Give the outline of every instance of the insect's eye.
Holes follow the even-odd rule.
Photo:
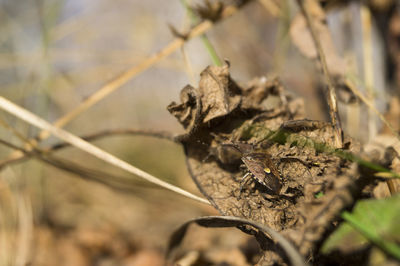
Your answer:
[[[270,168],[264,168],[265,173],[270,174],[271,172]]]

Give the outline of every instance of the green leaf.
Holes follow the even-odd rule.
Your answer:
[[[345,221],[339,227],[325,242],[322,248],[322,253],[328,253],[335,249],[340,249],[347,250],[365,245],[368,242],[376,246],[386,253],[400,260],[400,246],[397,244],[400,243],[400,194],[390,198],[377,200],[362,200],[357,203],[352,213],[346,212],[342,212],[342,217]]]

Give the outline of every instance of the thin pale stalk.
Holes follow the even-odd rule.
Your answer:
[[[135,167],[111,154],[106,152],[86,141],[60,128],[55,127],[46,121],[32,113],[20,107],[0,96],[0,108],[9,113],[41,129],[46,131],[80,149],[96,157],[128,172],[136,175],[150,182],[175,192],[184,196],[203,203],[210,204],[206,199],[202,198],[157,178]]]
[[[325,55],[323,50],[312,19],[308,11],[304,2],[306,0],[297,0],[299,6],[306,20],[309,27],[312,38],[317,51],[318,57],[320,61],[322,66],[322,70],[325,78],[328,89],[325,93],[327,98],[327,102],[329,107],[331,122],[333,124],[335,131],[335,139],[337,148],[341,148],[343,144],[343,133],[339,113],[338,115],[337,99],[334,84],[330,75],[327,64]]]
[[[79,137],[90,142],[106,137],[114,136],[119,135],[131,135],[152,137],[162,139],[168,140],[173,142],[177,142],[175,136],[168,132],[127,128],[128,129],[109,129],[92,134]],[[18,132],[8,125],[0,118],[0,124],[9,130],[23,142],[26,150],[29,151],[37,148],[29,142],[30,140],[25,138]],[[20,162],[32,156],[24,151],[24,156],[17,158],[7,158],[0,161],[0,169],[7,165]],[[64,142],[52,146],[40,151],[44,154],[48,154],[66,147],[71,145],[68,143]]]

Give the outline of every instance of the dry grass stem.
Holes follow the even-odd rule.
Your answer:
[[[37,148],[30,150],[24,149],[2,139],[0,139],[0,143],[9,148],[20,151],[26,155],[24,158],[32,157],[52,166],[68,172],[73,174],[87,181],[93,181],[104,185],[121,192],[135,193],[136,194],[141,193],[141,189],[149,184],[147,183],[141,183],[135,180],[101,171],[93,169],[80,165],[76,163],[55,157],[47,154],[41,150]]]
[[[168,140],[171,141],[176,142],[175,136],[168,132],[160,131],[133,129],[113,129],[101,131],[96,133],[80,137],[80,138],[90,142],[106,137],[114,136],[119,135],[135,135],[151,137]],[[26,159],[32,155],[23,151],[24,156],[13,158],[7,158],[0,161],[0,169],[7,165],[19,162]],[[27,141],[32,141],[25,138],[18,132],[6,125],[3,120],[0,119],[0,124],[4,125],[8,129],[12,131],[21,141],[25,143],[25,147],[29,152],[32,148],[37,149],[32,144]],[[61,143],[57,144],[45,149],[40,149],[41,153],[48,154],[72,145],[66,142]]]
[[[325,93],[327,98],[327,102],[329,107],[331,121],[335,129],[336,133],[335,137],[336,139],[336,147],[341,149],[343,142],[343,132],[338,111],[337,103],[337,99],[334,85],[329,72],[326,60],[323,49],[318,36],[317,36],[313,21],[311,18],[304,0],[297,0],[299,6],[306,20],[310,30],[311,35],[315,45],[317,51],[318,57],[321,63],[323,72],[326,82],[328,89]]]
[[[72,134],[60,128],[58,128],[30,112],[20,107],[0,96],[0,108],[17,117],[41,129],[46,131],[80,149],[96,157],[128,172],[136,175],[152,183],[160,186],[192,199],[207,204],[211,204],[205,199],[197,196],[193,194],[157,178],[137,168],[107,152]]]

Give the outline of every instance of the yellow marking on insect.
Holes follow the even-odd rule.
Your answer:
[[[264,170],[267,174],[271,173],[271,172],[270,168],[264,168]]]

